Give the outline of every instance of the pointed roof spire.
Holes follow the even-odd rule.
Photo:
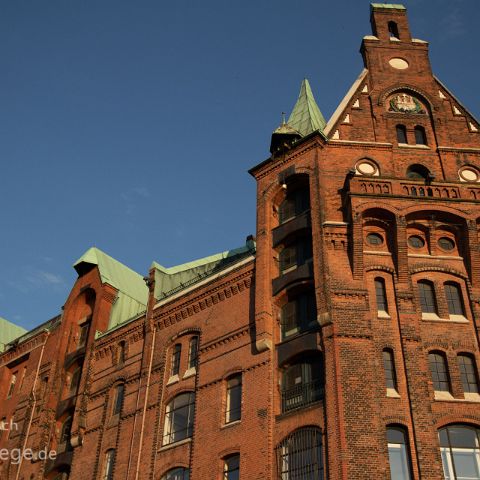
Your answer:
[[[302,82],[299,96],[297,101],[288,120],[288,125],[299,132],[303,136],[307,135],[317,130],[323,131],[326,124],[326,122],[316,102],[308,80],[305,77]]]

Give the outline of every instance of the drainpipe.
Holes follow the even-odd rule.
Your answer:
[[[20,457],[19,463],[15,480],[19,479],[22,464],[23,460],[23,453],[25,452],[31,426],[33,419],[34,414],[37,401],[36,394],[36,386],[43,357],[45,347],[50,331],[47,329],[45,329],[46,337],[41,349],[40,357],[38,362],[34,381],[32,389],[33,401],[32,408],[26,433],[25,438]]]

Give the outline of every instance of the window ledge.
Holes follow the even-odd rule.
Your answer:
[[[377,312],[377,318],[380,319],[391,319],[391,317],[386,311],[380,310],[378,311]]]
[[[401,398],[399,394],[396,389],[391,388],[387,388],[386,391],[386,396],[390,398]]]
[[[379,250],[379,251],[368,250],[364,250],[363,253],[366,254],[371,254],[387,256],[391,256],[391,253],[389,252]]]
[[[465,392],[464,395],[464,400],[470,402],[480,402],[480,394],[476,393]]]
[[[168,386],[178,382],[179,380],[179,376],[178,374],[170,377],[166,385]]]
[[[190,443],[191,443],[192,439],[190,438],[186,438],[186,439],[171,443],[163,446],[158,450],[159,452],[164,451],[183,445]]]
[[[468,319],[466,318],[462,315],[450,315],[450,318],[447,319],[438,317],[438,315],[431,313],[422,313],[422,320],[427,321],[443,323],[460,323],[462,324],[469,323]]]
[[[237,420],[235,421],[234,421],[227,423],[222,426],[221,425],[221,429],[224,429],[236,426],[237,425],[241,424],[241,420]]]
[[[459,401],[452,396],[450,392],[442,391],[434,391],[434,398],[435,400],[444,401]]]
[[[422,258],[427,258],[447,260],[463,260],[463,258],[459,256],[454,255],[452,256],[444,255],[440,255],[420,254],[413,254],[409,253],[407,257]]]
[[[190,367],[192,368],[187,369],[184,374],[183,376],[183,380],[184,379],[194,376],[196,373],[196,368],[194,367]]]
[[[411,144],[398,143],[398,147],[403,148],[423,149],[429,149],[430,151],[430,147],[427,145],[415,144],[409,145]]]

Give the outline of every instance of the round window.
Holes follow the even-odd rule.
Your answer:
[[[377,167],[373,162],[365,160],[362,160],[357,163],[355,167],[357,172],[361,175],[369,176],[373,176],[377,174]]]
[[[366,238],[368,244],[373,246],[377,246],[382,245],[384,241],[383,236],[377,233],[369,233]]]
[[[425,242],[423,238],[417,235],[411,235],[408,239],[408,244],[413,248],[422,248],[425,244]]]
[[[459,170],[459,177],[461,181],[466,182],[478,182],[480,178],[478,171],[471,167],[464,167]]]
[[[440,248],[446,251],[450,251],[454,249],[455,247],[455,243],[453,239],[446,237],[442,237],[438,240],[438,244]]]

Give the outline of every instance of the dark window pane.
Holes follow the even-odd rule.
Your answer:
[[[193,423],[194,402],[195,398],[194,393],[185,393],[177,396],[168,404],[166,408],[164,432],[163,444],[166,445],[190,437],[192,433]]]
[[[435,353],[430,353],[428,357],[433,384],[435,391],[443,391],[450,392],[450,384],[448,374],[446,359],[441,354]]]
[[[423,127],[418,126],[414,128],[416,144],[421,145],[427,145],[426,136],[425,131]]]
[[[124,395],[124,386],[123,384],[116,386],[115,392],[115,396],[113,410],[113,415],[119,414],[121,411]]]
[[[316,304],[314,292],[309,292],[296,295],[287,303],[281,308],[281,317],[282,337],[285,338],[291,335],[307,330],[315,325],[316,321]]]
[[[429,282],[425,282],[421,281],[422,282],[418,282],[419,294],[420,295],[421,311],[424,313],[437,313],[437,309],[433,284]]]
[[[377,233],[369,233],[366,238],[368,244],[374,246],[378,246],[383,244],[384,242],[383,236]]]
[[[444,287],[447,301],[449,314],[454,315],[464,315],[464,309],[463,305],[461,289],[459,285],[455,283],[445,283]]]
[[[376,278],[374,283],[375,283],[376,300],[377,306],[377,310],[380,311],[388,312],[388,307],[386,294],[385,283],[384,279],[380,278]]]
[[[417,235],[411,235],[408,239],[408,244],[413,248],[422,248],[425,244],[425,242],[422,237],[421,237]]]
[[[184,467],[179,467],[168,471],[165,475],[161,477],[161,480],[189,480],[189,469],[183,468]]]
[[[397,142],[399,143],[406,144],[407,142],[406,127],[402,125],[397,125],[396,129],[397,137]]]
[[[479,393],[478,382],[478,377],[475,363],[473,358],[469,356],[465,355],[459,355],[457,358],[461,376],[462,384],[464,392],[471,393]]]
[[[176,375],[179,373],[181,354],[181,344],[176,344],[174,347],[172,354],[171,376]]]
[[[391,480],[411,480],[409,452],[405,432],[399,428],[387,428],[387,436],[390,471],[390,476]]]
[[[196,336],[191,338],[189,346],[189,357],[188,368],[193,368],[197,366],[198,346],[198,337]]]
[[[281,224],[297,216],[310,209],[309,188],[304,188],[286,192],[288,193],[285,199],[281,204],[279,208],[279,220]]]
[[[389,350],[384,350],[383,353],[384,370],[385,374],[385,380],[387,388],[397,389],[396,376],[394,362],[393,352]]]
[[[239,480],[240,459],[240,455],[233,455],[225,459],[224,466],[224,480]]]

